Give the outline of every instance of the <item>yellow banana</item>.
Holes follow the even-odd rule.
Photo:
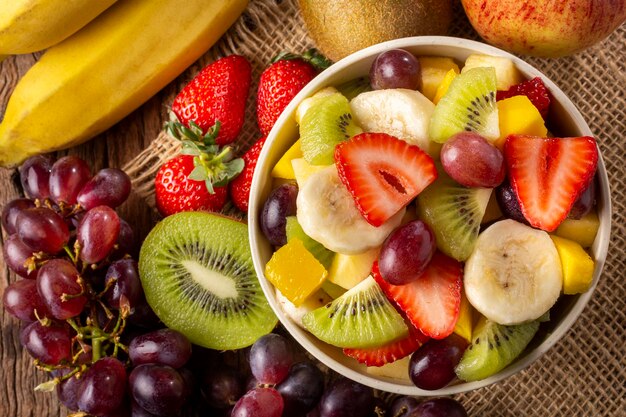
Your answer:
[[[14,54],[30,53],[44,49],[56,44],[77,31],[117,1],[115,0],[3,0],[0,4],[0,53],[5,55]]]
[[[0,166],[15,166],[31,155],[66,148],[82,142],[105,130],[135,109],[170,82],[209,49],[246,8],[248,0],[120,0],[79,32],[48,50],[19,82],[8,102],[4,119],[0,125]]]

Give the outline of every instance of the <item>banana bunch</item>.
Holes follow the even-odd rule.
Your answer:
[[[247,6],[248,0],[120,0],[77,33],[47,50],[40,59],[20,80],[9,100],[0,128],[0,166],[15,166],[31,155],[66,148],[81,143],[105,130],[138,107],[174,79],[211,47],[234,22]]]

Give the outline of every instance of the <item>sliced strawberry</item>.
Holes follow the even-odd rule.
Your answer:
[[[540,77],[536,77],[536,78],[522,82],[509,88],[507,91],[497,91],[497,101],[519,95],[526,95],[533,104],[538,109],[544,120],[547,118],[551,101],[550,94]]]
[[[453,332],[459,315],[461,298],[462,274],[462,267],[459,262],[439,252],[436,252],[424,273],[417,279],[409,284],[401,285],[393,285],[384,280],[380,274],[377,263],[374,264],[372,273],[374,278],[388,298],[394,301],[400,309],[404,312],[411,323],[427,336],[437,339],[442,339],[448,336]]]
[[[413,353],[429,339],[429,338],[408,322],[409,333],[405,338],[377,348],[359,349],[347,348],[343,349],[344,354],[355,359],[360,363],[370,366],[381,366],[403,358]]]
[[[432,158],[418,147],[407,143],[393,136],[382,133],[362,133],[335,147],[335,159],[340,178],[352,195],[359,210],[366,220],[374,226],[380,226],[417,196],[420,192],[437,178],[437,172]]]
[[[547,231],[554,231],[568,214],[574,203],[591,181],[597,166],[598,154],[594,137],[562,138],[543,138],[520,135],[510,135],[505,142],[504,153],[511,184],[519,201],[521,210],[524,216],[532,226]]]

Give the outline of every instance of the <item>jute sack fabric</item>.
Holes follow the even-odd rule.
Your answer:
[[[625,216],[626,194],[626,28],[623,24],[613,35],[595,47],[571,57],[556,59],[524,58],[543,72],[563,90],[580,110],[598,141],[609,173],[613,208],[612,238],[605,269],[593,298],[573,327],[559,343],[528,369],[500,383],[455,397],[464,404],[472,417],[575,416],[626,416],[626,220]],[[252,62],[253,82],[247,108],[247,119],[239,142],[242,153],[260,136],[255,119],[255,94],[260,74],[271,59],[281,50],[302,51],[314,45],[307,34],[295,0],[252,0],[247,11],[211,51],[196,64],[197,70],[218,57],[234,53],[242,54]],[[133,177],[134,189],[154,207],[154,175],[161,164],[177,153],[179,144],[163,133],[123,168]],[[481,40],[465,18],[460,4],[456,4],[455,20],[448,35]]]

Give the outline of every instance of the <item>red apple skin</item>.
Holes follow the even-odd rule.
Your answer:
[[[472,25],[482,37],[489,43],[511,52],[542,57],[558,57],[572,54],[582,50],[604,39],[626,20],[626,0],[462,0],[463,7]]]

